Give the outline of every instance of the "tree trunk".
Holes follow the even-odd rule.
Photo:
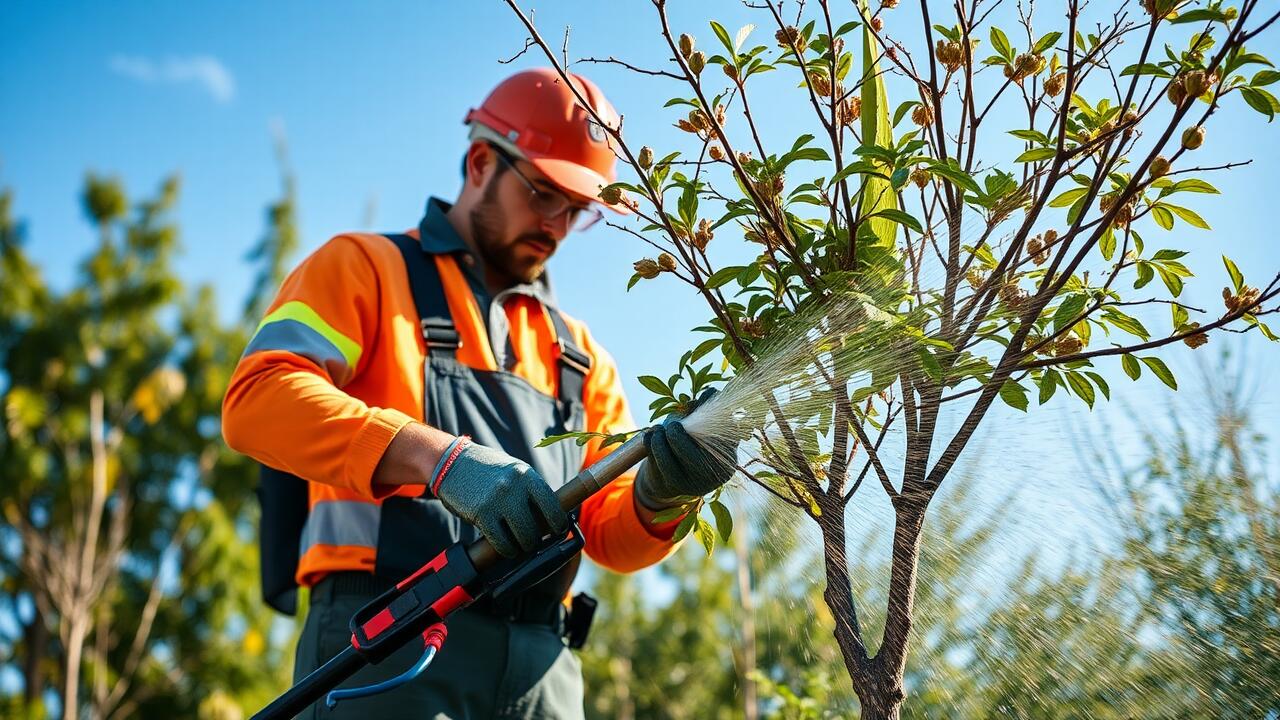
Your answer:
[[[903,684],[907,646],[910,636],[919,554],[926,503],[897,502],[890,586],[884,638],[876,657],[869,658],[862,637],[851,587],[846,551],[846,526],[842,507],[824,507],[819,522],[823,535],[825,568],[827,583],[824,598],[835,620],[835,637],[861,707],[862,720],[899,720],[904,697]]]
[[[741,675],[743,686],[744,720],[757,720],[758,716],[756,685],[751,676],[757,665],[755,618],[753,596],[751,585],[748,541],[746,535],[746,523],[734,523],[742,529],[733,534],[737,566],[737,580],[742,612],[742,619],[743,653],[741,665]]]
[[[79,704],[79,683],[81,656],[88,629],[88,616],[83,613],[76,613],[69,621],[69,625],[67,637],[66,664],[63,698],[63,720],[76,720],[78,716]]]
[[[34,703],[43,692],[45,681],[43,664],[49,640],[49,635],[44,616],[37,604],[34,608],[32,621],[24,630],[24,642],[26,649],[26,657],[24,663],[24,700],[27,705]]]

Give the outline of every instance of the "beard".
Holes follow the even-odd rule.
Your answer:
[[[508,242],[503,242],[502,233],[506,218],[502,208],[496,197],[496,177],[486,189],[483,198],[470,212],[471,228],[476,247],[487,269],[501,277],[509,283],[530,283],[542,276],[545,266],[545,258],[519,256],[517,252],[524,240],[535,241],[555,248],[556,242],[544,233],[525,233]]]

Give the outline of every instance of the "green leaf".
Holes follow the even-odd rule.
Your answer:
[[[712,555],[715,547],[715,531],[711,524],[699,516],[696,521],[696,534],[703,546],[709,558]]]
[[[1113,228],[1108,227],[1099,238],[1099,248],[1105,260],[1110,261],[1114,253],[1116,246],[1116,240]]]
[[[1126,353],[1122,355],[1122,365],[1125,372],[1131,379],[1136,381],[1141,375],[1141,366],[1136,358],[1132,354]]]
[[[1027,390],[1011,379],[1005,382],[1001,387],[999,391],[999,395],[1004,402],[1014,408],[1026,412],[1028,407]]]
[[[663,396],[671,396],[671,391],[667,384],[657,377],[650,375],[646,375],[636,378],[645,388],[658,395]]]
[[[1167,20],[1171,24],[1200,23],[1214,21],[1226,23],[1228,19],[1225,13],[1221,10],[1213,8],[1200,8],[1190,10],[1184,13],[1180,13]]]
[[[1087,300],[1086,296],[1082,294],[1073,294],[1066,297],[1058,307],[1053,317],[1054,334],[1061,332],[1076,321],[1083,310]]]
[[[742,270],[742,266],[726,266],[712,274],[705,282],[707,288],[714,289],[722,286],[733,280],[738,274]]]
[[[1163,265],[1156,265],[1156,270],[1173,297],[1179,297],[1183,288],[1183,282],[1177,273],[1171,271]]]
[[[1123,69],[1120,74],[1120,77],[1136,75],[1149,75],[1167,78],[1173,75],[1160,66],[1160,65],[1149,63],[1131,65]]]
[[[717,529],[722,540],[727,543],[729,541],[733,528],[733,520],[732,515],[727,507],[717,499],[711,502],[711,509],[715,519]]]
[[[1175,378],[1164,362],[1156,357],[1152,356],[1148,357],[1140,358],[1144,364],[1146,364],[1159,379],[1172,389],[1177,390],[1178,386]]]
[[[698,523],[698,518],[696,512],[689,512],[681,521],[677,526],[672,538],[673,543],[677,543],[684,539],[689,533]]]
[[[1234,262],[1223,254],[1222,259],[1233,284],[1233,287],[1236,293],[1240,292],[1243,286],[1243,276]]]
[[[1201,179],[1195,178],[1189,178],[1174,183],[1165,191],[1161,194],[1171,194],[1175,192],[1193,192],[1211,194],[1220,194],[1219,190],[1209,183]]]
[[[927,348],[922,347],[918,349],[918,355],[921,361],[922,368],[928,377],[936,381],[940,381],[942,376],[942,371],[940,365],[935,357]]]
[[[1028,129],[1010,130],[1009,134],[1022,139],[1044,145],[1050,144],[1050,139],[1042,132]]]
[[[1059,373],[1052,369],[1046,369],[1039,383],[1039,396],[1038,401],[1039,405],[1043,405],[1055,394],[1057,386],[1061,381],[1061,377]]]
[[[1013,51],[1007,38],[1004,32],[997,27],[992,26],[990,33],[990,39],[995,50],[1007,60],[1013,61],[1014,57]]]
[[[974,179],[958,168],[941,161],[934,161],[929,166],[932,173],[950,181],[959,187],[977,194],[981,194],[982,190]]]
[[[1088,188],[1075,188],[1064,192],[1052,200],[1049,204],[1050,207],[1059,208],[1069,206],[1081,199],[1088,193]]]
[[[1140,321],[1112,307],[1104,308],[1102,315],[1104,319],[1116,327],[1140,338],[1146,341],[1150,337],[1149,333]]]
[[[652,524],[659,524],[668,522],[682,517],[688,513],[687,508],[683,506],[672,507],[665,509],[657,513],[652,520]]]
[[[1258,112],[1267,116],[1269,123],[1280,111],[1280,101],[1268,91],[1259,88],[1243,87],[1239,90],[1247,104]]]
[[[1033,49],[1034,53],[1040,54],[1053,47],[1063,33],[1056,31],[1045,34],[1036,44]]]
[[[1253,78],[1249,84],[1254,88],[1258,88],[1275,83],[1278,80],[1280,80],[1280,71],[1272,70],[1260,70]]]
[[[1177,304],[1171,305],[1172,321],[1173,327],[1176,331],[1189,321],[1189,314],[1184,306]]]
[[[893,222],[901,224],[919,233],[923,232],[922,226],[918,220],[904,211],[890,208],[878,211],[869,217],[872,218],[885,218]]]
[[[1154,271],[1153,267],[1150,263],[1143,261],[1139,261],[1136,266],[1137,277],[1134,284],[1134,289],[1139,289],[1145,286],[1154,276]]]
[[[1184,221],[1193,226],[1198,228],[1207,230],[1211,229],[1208,223],[1196,213],[1186,208],[1166,203],[1160,203],[1161,206],[1171,211]]]
[[[717,22],[713,20],[709,23],[713,31],[723,44],[731,59],[736,57],[737,54],[727,31]]]
[[[1056,148],[1052,147],[1042,147],[1028,150],[1019,155],[1015,160],[1015,162],[1021,163],[1045,160],[1053,158],[1056,154]]]
[[[1151,212],[1153,220],[1162,228],[1166,230],[1171,230],[1175,222],[1172,212],[1161,204],[1152,205]]]
[[[1101,375],[1095,372],[1090,372],[1086,371],[1085,373],[1094,383],[1103,394],[1106,399],[1110,401],[1110,392],[1109,385]]]
[[[1093,388],[1086,378],[1076,372],[1069,371],[1065,373],[1068,385],[1075,394],[1085,401],[1088,406],[1092,409],[1095,399],[1095,393]]]
[[[735,37],[734,46],[734,52],[737,53],[741,51],[741,47],[745,40],[755,28],[755,24],[748,24],[741,27]]]

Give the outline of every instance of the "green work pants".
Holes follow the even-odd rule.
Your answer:
[[[556,628],[543,624],[520,624],[465,609],[452,614],[447,622],[448,638],[432,664],[414,681],[381,695],[343,700],[331,711],[322,698],[299,717],[315,719],[400,720],[581,720],[584,716],[581,665],[575,654],[567,648]],[[324,579],[312,590],[308,615],[297,647],[294,677],[296,682],[350,645],[349,617],[379,594],[378,588],[361,574],[343,573]],[[375,666],[367,666],[341,685],[346,688],[368,685],[394,677],[410,667],[422,653],[422,643],[415,640]]]

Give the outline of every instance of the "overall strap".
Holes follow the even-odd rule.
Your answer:
[[[433,258],[424,251],[418,241],[406,234],[387,234],[387,238],[396,244],[404,258],[423,337],[429,354],[453,355],[461,344],[459,335],[448,307],[441,278]],[[591,358],[577,346],[566,322],[558,310],[545,305],[557,336],[558,400],[562,403],[582,403],[586,375],[591,369]]]
[[[429,355],[453,356],[462,343],[449,310],[442,281],[434,259],[423,250],[419,241],[405,234],[388,234],[387,238],[396,244],[404,259],[416,308],[418,313],[421,332]]]
[[[563,403],[582,403],[586,374],[590,371],[592,363],[591,358],[576,345],[565,320],[557,309],[544,305],[554,325],[557,341],[558,387],[559,385],[558,399]]]

